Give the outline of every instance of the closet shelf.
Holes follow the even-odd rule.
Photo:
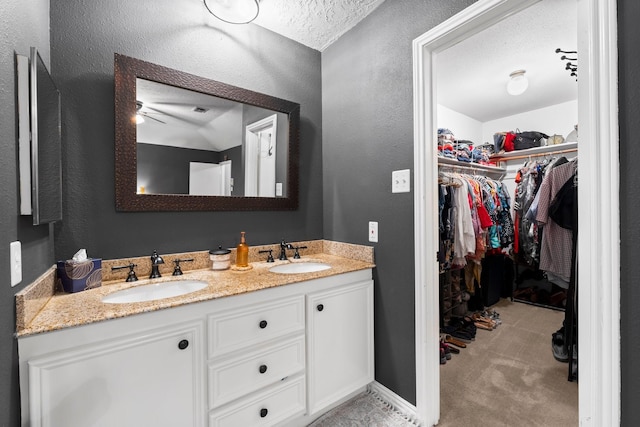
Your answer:
[[[499,162],[503,161],[525,159],[525,158],[542,156],[548,154],[557,154],[569,152],[573,152],[578,150],[578,142],[566,142],[560,144],[538,147],[522,150],[516,150],[490,156],[490,160]]]
[[[446,167],[451,169],[455,171],[458,170],[464,172],[469,172],[467,171],[476,172],[476,171],[483,172],[487,172],[496,174],[500,174],[502,177],[506,173],[506,169],[500,167],[484,165],[476,163],[471,163],[461,162],[457,160],[444,157],[438,157],[438,165]]]

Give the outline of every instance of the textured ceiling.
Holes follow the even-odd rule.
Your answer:
[[[314,49],[322,51],[359,22],[385,0],[260,0],[260,13],[254,23]]]
[[[483,122],[577,99],[577,82],[565,68],[566,62],[561,60],[562,55],[555,52],[556,48],[573,51],[577,49],[577,0],[544,0],[438,54],[437,61],[437,97],[439,103],[453,110]],[[524,94],[517,96],[510,95],[505,91],[510,72],[524,68],[530,85]]]

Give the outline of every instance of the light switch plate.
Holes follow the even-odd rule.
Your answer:
[[[372,242],[378,242],[378,222],[373,221],[369,221],[369,241]]]
[[[276,191],[275,189],[276,196],[282,196],[283,194],[283,184],[281,183],[276,183]]]
[[[410,172],[409,168],[404,170],[392,171],[392,193],[397,193],[410,192]]]
[[[21,241],[15,241],[10,243],[10,257],[11,279],[11,286],[14,287],[22,281],[22,271],[21,248]]]

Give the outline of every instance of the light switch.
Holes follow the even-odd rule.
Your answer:
[[[10,243],[10,257],[11,279],[11,286],[14,287],[22,281],[22,272],[21,249],[21,241],[15,241]]]
[[[404,170],[392,171],[392,193],[410,192],[410,172],[409,168]]]
[[[282,196],[283,194],[283,184],[281,183],[276,183],[276,191],[275,189],[276,196]]]
[[[372,242],[378,242],[378,222],[373,221],[369,221],[369,241]]]

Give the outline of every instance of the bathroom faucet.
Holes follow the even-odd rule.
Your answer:
[[[279,260],[287,260],[286,249],[293,249],[293,246],[290,244],[288,242],[287,244],[283,238],[280,244],[281,252],[280,250]]]
[[[152,268],[151,273],[149,279],[156,278],[162,277],[159,271],[159,266],[160,264],[164,264],[164,261],[160,255],[158,255],[157,251],[154,250],[152,255],[151,256],[151,264]]]

